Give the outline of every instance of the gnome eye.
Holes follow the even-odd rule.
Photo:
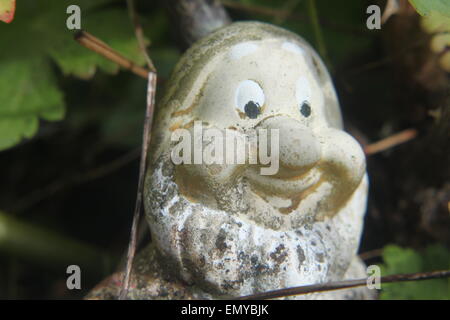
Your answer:
[[[305,117],[309,117],[311,114],[311,108],[308,101],[304,101],[300,106],[300,113]]]
[[[308,78],[304,76],[300,76],[297,80],[296,85],[296,89],[295,94],[297,102],[298,107],[299,106],[301,114],[306,117],[308,117],[311,113],[311,109],[309,101],[311,101],[312,92],[309,80]]]
[[[257,118],[261,111],[262,106],[264,105],[265,99],[264,93],[262,89],[259,84],[254,81],[250,80],[246,80],[239,83],[236,92],[235,100],[235,104],[238,110],[246,114],[249,118],[253,119]]]

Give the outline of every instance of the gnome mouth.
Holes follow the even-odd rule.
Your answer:
[[[252,191],[266,202],[283,214],[288,214],[299,208],[300,204],[305,200],[306,200],[322,185],[324,181],[321,169],[314,167],[299,175],[286,177],[274,176],[265,176],[259,175],[257,170],[250,168],[246,171],[245,175],[250,183]],[[313,200],[308,204],[311,206],[316,207],[321,199]]]
[[[288,197],[296,194],[305,192],[316,186],[321,181],[321,172],[317,167],[313,167],[308,170],[297,175],[287,174],[286,175],[281,172],[276,175],[268,175],[264,176],[259,174],[259,169],[250,167],[246,170],[245,175],[250,182],[256,186],[260,187],[265,193],[277,195],[284,195]]]

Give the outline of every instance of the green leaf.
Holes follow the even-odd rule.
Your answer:
[[[440,245],[430,246],[421,253],[415,251],[411,249],[406,249],[392,245],[384,247],[383,253],[383,257],[385,264],[381,266],[381,271],[383,276],[396,274],[422,272],[440,270],[450,269],[450,253],[447,249]],[[382,290],[380,298],[386,300],[409,299],[450,299],[450,279],[435,279],[431,280],[406,282],[387,284],[382,284]]]
[[[0,0],[0,21],[2,21],[8,23],[12,22],[14,18],[16,3],[15,5],[15,0]]]
[[[23,138],[30,138],[35,134],[38,128],[38,117],[51,121],[63,119],[64,113],[63,95],[54,84],[54,80],[50,69],[47,62],[40,59],[32,60],[0,61],[0,100],[2,103],[0,106],[0,150],[10,147],[18,143]]]
[[[433,12],[439,12],[443,15],[449,17],[450,17],[450,2],[447,0],[409,0],[412,5],[422,16],[426,16],[432,13]]]
[[[65,75],[73,75],[85,79],[92,77],[98,69],[111,74],[118,73],[119,67],[113,63],[81,46],[73,39],[74,31],[66,29],[66,20],[69,16],[66,12],[67,7],[74,2],[69,0],[22,0],[17,3],[18,14],[13,24],[0,26],[0,99],[0,151],[19,143],[24,138],[30,138],[37,132],[39,119],[51,121],[61,120],[64,116],[65,110],[63,95],[59,88],[50,63],[52,57]],[[145,61],[140,52],[127,11],[124,7],[119,9],[113,6],[103,6],[112,0],[80,0],[75,3],[80,6],[82,28],[98,37],[126,57],[140,65]]]

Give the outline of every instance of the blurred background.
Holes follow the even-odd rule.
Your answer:
[[[125,0],[83,0],[79,1],[17,0],[14,19],[9,23],[0,22],[0,299],[80,299],[95,285],[116,270],[127,248],[137,188],[140,150],[146,99],[146,81],[81,46],[73,39],[74,31],[66,29],[66,8],[72,4],[80,5],[82,28],[100,39],[132,61],[144,66],[144,58],[139,49]],[[384,274],[419,272],[450,268],[450,169],[450,77],[450,5],[437,1],[445,7],[421,7],[421,1],[311,0],[232,0],[222,2],[232,20],[260,20],[284,27],[306,38],[325,60],[336,86],[347,130],[365,146],[407,130],[416,137],[393,148],[368,155],[368,170],[371,183],[366,221],[360,252],[368,264],[380,264]],[[158,97],[185,46],[177,33],[176,22],[168,13],[166,1],[141,1],[134,1],[148,44],[148,51],[158,71]],[[385,286],[380,297],[386,299],[450,299],[450,283],[448,279]],[[69,264],[81,265],[82,274],[82,290],[68,290],[66,269]],[[380,7],[384,18],[380,29],[370,30],[366,26],[368,6],[375,3]],[[13,0],[0,0],[0,19],[2,7]]]

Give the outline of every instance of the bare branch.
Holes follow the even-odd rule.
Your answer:
[[[149,71],[137,65],[131,61],[121,55],[102,41],[85,31],[80,31],[75,34],[75,40],[88,49],[93,51],[103,56],[109,60],[116,63],[122,67],[130,71],[143,78],[147,79]]]
[[[296,295],[300,295],[328,291],[344,289],[363,286],[367,285],[367,279],[359,279],[355,280],[350,280],[319,284],[288,288],[250,295],[236,298],[238,300],[255,300],[272,299]],[[442,271],[437,271],[420,273],[406,274],[399,274],[381,277],[380,282],[383,283],[387,283],[411,281],[416,281],[450,277],[450,270],[444,270]]]
[[[382,256],[383,250],[383,249],[379,248],[381,249],[376,249],[369,251],[364,252],[359,254],[359,258],[365,261],[370,259]]]
[[[413,139],[417,136],[417,130],[413,129],[407,129],[375,143],[368,145],[364,147],[364,151],[367,155],[371,155],[388,149],[398,145],[409,141]]]
[[[157,80],[156,73],[150,72],[148,78],[147,105],[144,122],[144,128],[142,146],[138,184],[138,189],[131,231],[129,247],[128,248],[126,268],[124,274],[123,286],[120,293],[119,298],[121,300],[125,299],[128,293],[131,277],[132,265],[136,250],[137,234],[143,195],[143,190],[146,168],[146,160],[149,146],[151,139],[151,134],[154,111]]]

